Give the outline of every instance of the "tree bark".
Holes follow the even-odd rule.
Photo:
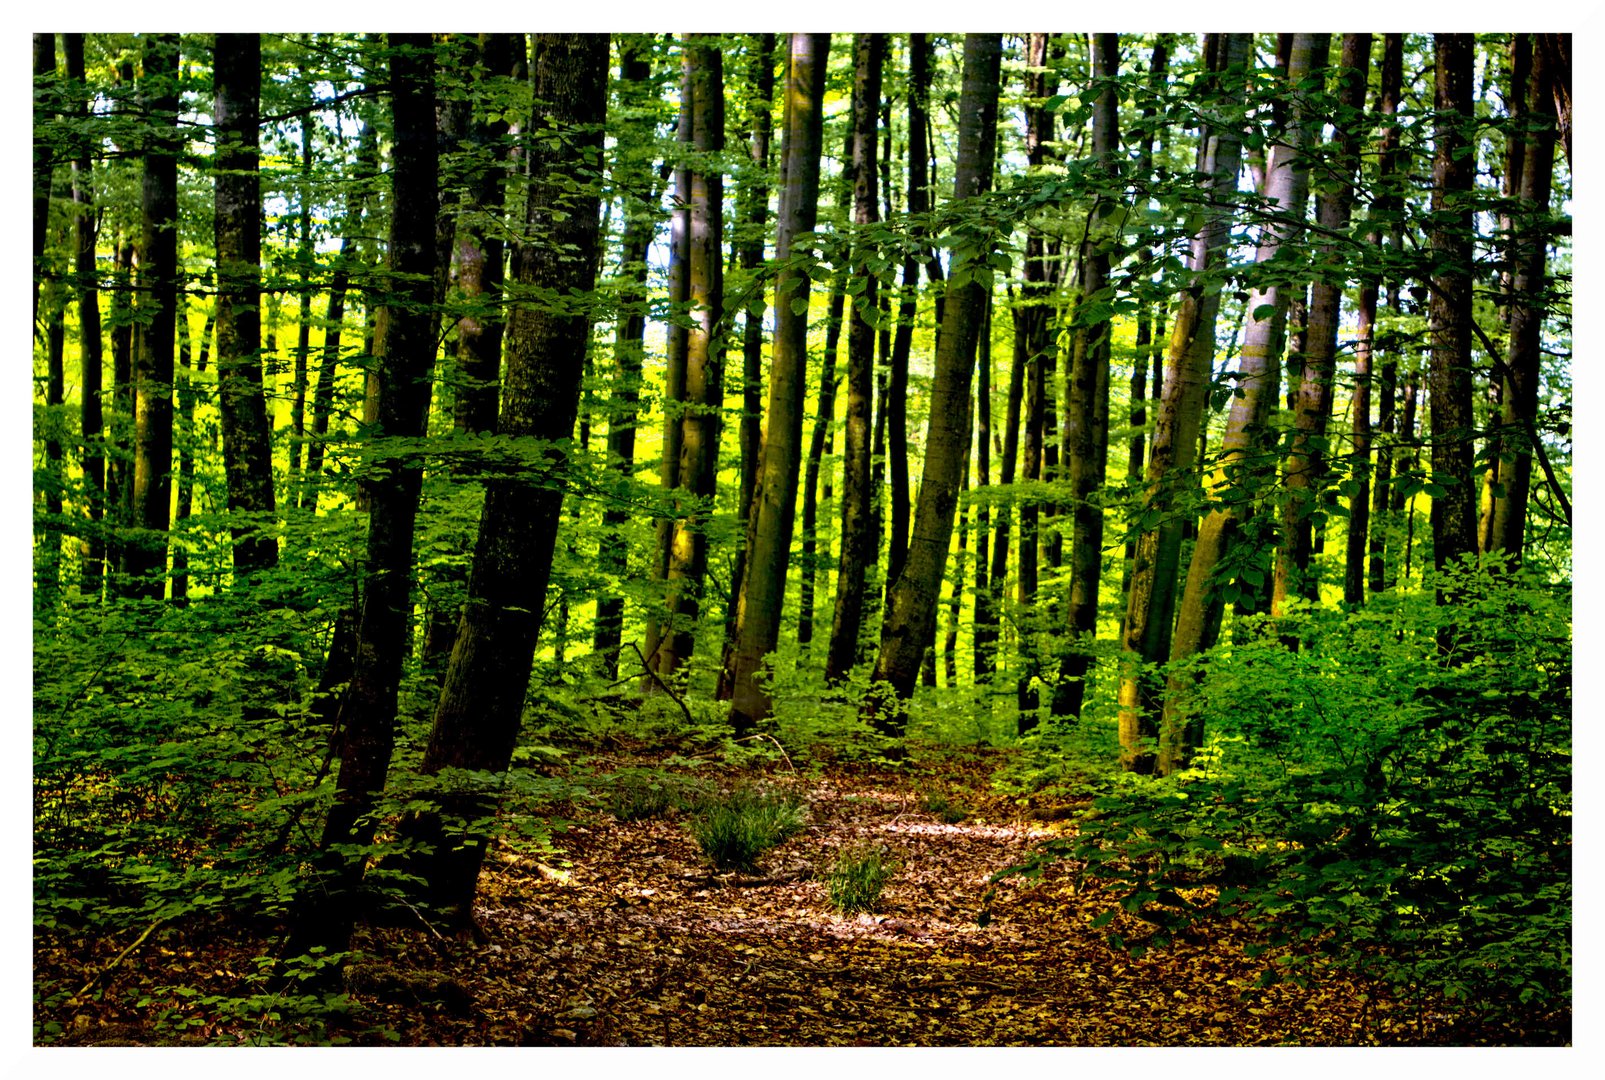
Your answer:
[[[1192,513],[1177,497],[1191,482],[1211,372],[1220,284],[1213,277],[1226,252],[1230,226],[1228,201],[1236,186],[1241,163],[1242,133],[1231,121],[1231,107],[1242,99],[1250,54],[1247,34],[1208,35],[1205,46],[1218,110],[1207,116],[1198,159],[1209,207],[1192,239],[1189,268],[1198,281],[1182,295],[1169,341],[1161,404],[1147,470],[1147,487],[1136,524],[1140,531],[1128,600],[1119,701],[1119,733],[1122,763],[1128,770],[1145,773],[1154,771],[1162,696],[1152,670],[1170,656],[1183,525]]]
[[[1216,580],[1218,567],[1228,562],[1229,552],[1250,501],[1265,484],[1266,420],[1277,403],[1290,289],[1274,282],[1252,290],[1245,307],[1249,322],[1240,356],[1237,385],[1218,461],[1205,487],[1215,504],[1200,524],[1169,656],[1172,662],[1206,651],[1218,631],[1222,606],[1232,591]],[[1289,123],[1272,149],[1267,167],[1266,198],[1283,217],[1264,226],[1255,259],[1259,265],[1269,262],[1283,244],[1296,243],[1301,234],[1308,192],[1308,152],[1319,132],[1303,97],[1294,95]],[[1190,698],[1190,676],[1170,675],[1161,723],[1158,771],[1164,776],[1186,767],[1191,754],[1202,742],[1201,720]],[[1295,34],[1286,82],[1293,89],[1326,66],[1329,34]]]
[[[614,380],[607,439],[609,467],[622,487],[633,475],[647,312],[647,254],[659,220],[657,185],[653,177],[648,156],[653,132],[650,119],[628,118],[615,124],[619,140],[614,177],[622,195],[624,224],[620,270],[622,281],[614,346]],[[625,601],[614,581],[622,581],[628,573],[628,545],[621,529],[630,519],[630,507],[614,500],[603,511],[603,537],[599,545],[598,562],[606,581],[598,601],[593,647],[608,679],[617,679]],[[620,104],[630,110],[642,107],[650,93],[651,45],[636,35],[622,35],[617,39],[622,83],[619,92]]]
[[[1311,285],[1303,370],[1294,411],[1294,436],[1284,471],[1285,499],[1281,519],[1281,541],[1274,568],[1271,611],[1280,618],[1291,595],[1309,598],[1316,587],[1310,572],[1313,517],[1319,513],[1316,497],[1325,477],[1327,430],[1337,366],[1337,333],[1342,294],[1348,277],[1344,269],[1344,254],[1331,237],[1348,231],[1359,159],[1359,125],[1362,120],[1371,43],[1369,34],[1348,34],[1343,37],[1340,62],[1336,145],[1325,187],[1317,199],[1317,220],[1324,238],[1317,248],[1317,278]],[[1357,459],[1369,438],[1369,343],[1356,350],[1356,391],[1352,406],[1357,437],[1354,452]],[[1358,556],[1363,550],[1365,509],[1361,509],[1360,545],[1353,545]],[[1367,503],[1368,492],[1358,492],[1351,501],[1361,507]],[[1353,562],[1355,591],[1359,591],[1358,557]],[[1348,595],[1350,573],[1345,572],[1345,591]],[[1363,478],[1363,466],[1355,471]]]
[[[732,691],[730,721],[738,736],[746,736],[769,714],[771,703],[756,674],[778,642],[793,525],[793,509],[800,469],[805,386],[809,273],[802,257],[808,250],[817,215],[825,78],[830,40],[829,34],[792,34],[789,45],[781,201],[777,230],[776,258],[781,267],[775,288],[776,326],[769,382],[766,434],[760,456],[758,481],[746,537],[747,558],[738,608],[736,643],[726,670]]]
[[[684,411],[681,420],[676,512],[668,568],[671,627],[658,654],[658,678],[669,680],[690,660],[694,646],[694,630],[700,611],[708,558],[707,524],[712,514],[718,467],[718,439],[723,396],[721,328],[724,319],[723,240],[723,176],[714,160],[724,149],[724,92],[721,51],[708,35],[687,35],[684,43],[687,85],[691,86],[692,148],[698,156],[690,175],[690,210],[686,292],[692,321],[687,338]]]
[[[561,479],[568,462],[551,446],[534,478],[499,478],[488,481],[465,606],[422,766],[426,775],[454,769],[499,773],[510,766],[546,599],[562,501]],[[551,244],[521,244],[513,262],[518,291],[535,296],[594,288],[600,239],[598,221],[609,54],[608,36],[596,34],[537,34],[533,77],[537,113],[531,145],[526,232],[551,238]],[[515,303],[508,319],[506,369],[497,431],[504,435],[553,443],[571,436],[577,415],[590,314],[570,304]],[[488,838],[476,821],[491,812],[491,794],[471,788],[453,793],[448,782],[440,815],[422,815],[411,831],[433,845],[423,870],[432,898],[459,921],[467,921]]]
[[[871,320],[879,317],[878,282],[868,262],[876,250],[866,239],[854,240],[853,272],[864,288],[853,296],[849,318],[845,454],[842,505],[841,549],[832,629],[825,669],[827,683],[843,680],[856,662],[864,609],[866,573],[879,537],[872,533],[871,420],[874,393],[875,327]],[[855,39],[853,102],[853,221],[861,230],[877,221],[878,172],[876,126],[886,42],[884,34],[861,34]]]
[[[438,149],[435,135],[433,46],[429,34],[389,34],[389,70],[393,117],[392,192],[388,271],[393,275],[375,336],[373,378],[375,420],[370,436],[370,459],[384,462],[365,478],[369,525],[354,667],[337,722],[340,761],[334,798],[322,833],[323,873],[292,937],[291,950],[317,943],[343,950],[355,919],[354,892],[362,877],[364,859],[340,854],[341,847],[368,844],[375,825],[369,814],[386,783],[394,741],[397,696],[409,639],[414,535],[422,478],[422,464],[402,447],[426,434],[430,376],[435,354],[434,276],[436,257]]]
[[[1103,558],[1104,514],[1101,491],[1106,473],[1111,315],[1108,311],[1110,280],[1110,246],[1119,244],[1118,235],[1110,235],[1116,208],[1114,198],[1098,197],[1080,253],[1084,271],[1076,319],[1067,424],[1070,483],[1074,528],[1071,558],[1071,582],[1066,612],[1070,642],[1061,662],[1050,711],[1057,717],[1080,717],[1097,625],[1099,589]],[[1093,34],[1092,80],[1105,81],[1093,105],[1093,156],[1106,174],[1114,171],[1119,138],[1117,118],[1118,35]]]
[[[127,539],[126,564],[129,591],[135,596],[160,600],[164,594],[172,482],[174,348],[179,268],[177,162],[182,143],[176,126],[179,103],[179,37],[175,34],[154,34],[145,39],[140,94],[150,120],[145,138],[140,252],[141,324],[134,361],[134,418],[131,521],[138,531]]]
[[[92,140],[86,136],[78,140],[72,170],[72,195],[74,206],[74,274],[79,316],[80,386],[81,429],[84,442],[82,464],[86,493],[86,509],[90,524],[80,588],[85,596],[99,596],[104,576],[107,548],[102,525],[106,496],[106,464],[103,437],[103,342],[96,263],[97,221],[94,211]],[[67,70],[80,122],[87,120],[92,105],[85,80],[84,34],[67,32],[64,37]]]
[[[873,679],[883,691],[867,704],[880,731],[900,738],[906,726],[906,700],[911,696],[923,653],[934,632],[937,605],[948,555],[969,432],[974,348],[982,320],[989,276],[985,263],[990,241],[978,235],[965,237],[954,251],[955,267],[944,293],[943,329],[937,347],[922,481],[906,564],[890,592]],[[975,198],[990,189],[994,157],[1001,48],[1000,35],[970,34],[965,37],[963,77],[959,107],[959,136],[954,185],[955,200]]]
[[[260,236],[262,205],[258,166],[261,47],[257,34],[218,34],[214,57],[216,91],[214,113],[218,142],[215,185],[215,237],[217,257],[217,367],[221,399],[220,416],[233,545],[235,576],[245,578],[277,565],[277,542],[270,530],[275,507],[268,417],[264,395],[260,332]]]
[[[1395,437],[1395,404],[1398,382],[1398,347],[1394,336],[1380,337],[1372,333],[1372,352],[1382,352],[1380,379],[1376,387],[1379,400],[1377,426],[1381,436],[1371,494],[1367,567],[1367,587],[1372,594],[1384,591],[1387,586],[1388,539],[1397,519],[1392,509],[1390,482],[1395,459],[1402,453]],[[1372,211],[1381,221],[1394,220],[1385,234],[1380,229],[1371,234],[1372,243],[1380,245],[1385,235],[1392,249],[1402,248],[1402,226],[1397,222],[1396,211],[1403,199],[1390,189],[1402,166],[1403,156],[1399,148],[1401,132],[1396,119],[1402,95],[1402,34],[1385,34],[1379,86],[1382,131],[1379,143],[1379,181]],[[1362,310],[1375,311],[1381,282],[1368,282],[1362,291]],[[1395,280],[1389,287],[1389,310],[1397,310],[1398,285]]]
[[[1508,351],[1502,375],[1500,419],[1501,437],[1512,453],[1500,470],[1502,494],[1496,493],[1493,510],[1490,549],[1507,553],[1515,564],[1522,560],[1532,472],[1541,358],[1541,335],[1544,319],[1549,213],[1555,146],[1555,119],[1551,59],[1544,48],[1533,51],[1530,82],[1518,91],[1528,99],[1528,115],[1534,126],[1525,139],[1519,194],[1519,216],[1513,216],[1512,259],[1514,274]]]
[[[1434,267],[1431,277],[1430,324],[1431,357],[1427,389],[1430,400],[1432,497],[1431,517],[1435,567],[1441,571],[1476,549],[1476,490],[1473,480],[1473,415],[1471,354],[1473,213],[1471,203],[1475,166],[1470,139],[1473,116],[1473,42],[1471,34],[1436,34],[1435,39],[1435,105],[1432,218],[1429,241]]]

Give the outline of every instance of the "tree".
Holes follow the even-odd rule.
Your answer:
[[[1489,549],[1505,552],[1518,562],[1522,556],[1533,466],[1544,318],[1550,194],[1555,150],[1555,125],[1552,60],[1545,48],[1533,50],[1530,82],[1515,89],[1527,99],[1533,130],[1525,134],[1518,198],[1519,216],[1512,215],[1512,254],[1513,272],[1509,344],[1500,378],[1500,434],[1511,450],[1511,460],[1499,469],[1501,494],[1495,493]]]
[[[657,676],[663,680],[672,676],[690,659],[708,561],[706,528],[716,491],[718,444],[723,393],[722,325],[724,318],[723,241],[723,177],[714,157],[724,150],[724,89],[720,48],[712,35],[688,35],[683,43],[686,85],[690,87],[691,145],[698,158],[689,173],[689,231],[685,287],[692,323],[686,338],[685,399],[680,425],[676,510],[666,576],[669,583],[671,625],[658,652]]]
[[[911,696],[923,653],[933,633],[969,436],[974,349],[985,309],[988,246],[985,226],[972,226],[973,233],[955,238],[954,265],[943,297],[944,309],[936,357],[922,481],[906,563],[890,591],[873,678],[884,687],[881,700],[871,702],[874,719],[884,733],[900,736],[907,721],[901,703]],[[963,78],[959,108],[959,142],[954,174],[954,200],[975,199],[990,188],[995,149],[1001,46],[1000,35],[971,34],[965,37]],[[887,689],[897,702],[885,700]]]
[[[1140,532],[1128,596],[1119,697],[1119,734],[1122,762],[1131,772],[1152,772],[1157,763],[1158,716],[1164,702],[1151,669],[1170,658],[1183,525],[1190,513],[1180,510],[1177,488],[1193,470],[1207,396],[1221,286],[1212,273],[1223,259],[1230,230],[1230,200],[1241,164],[1242,134],[1231,119],[1234,107],[1241,99],[1249,53],[1247,36],[1229,34],[1206,37],[1205,131],[1198,148],[1198,174],[1204,179],[1204,211],[1192,238],[1188,266],[1195,281],[1181,296],[1167,350],[1162,399],[1149,458],[1146,489],[1135,522]]]
[[[1431,518],[1435,567],[1441,570],[1476,550],[1476,493],[1472,471],[1474,426],[1471,367],[1473,192],[1475,164],[1471,151],[1473,52],[1471,34],[1435,34],[1435,94],[1432,214],[1429,242],[1434,264],[1430,279],[1431,361],[1427,372],[1430,409],[1432,496]]]
[[[1385,341],[1365,330],[1375,326],[1380,282],[1368,281],[1362,286],[1359,317],[1368,353],[1383,352],[1378,389],[1378,428],[1382,438],[1376,462],[1368,524],[1367,587],[1371,593],[1383,592],[1387,585],[1386,564],[1389,531],[1395,518],[1390,511],[1392,498],[1401,492],[1390,484],[1395,457],[1401,452],[1395,440],[1395,403],[1398,381],[1398,351],[1392,339]],[[1384,122],[1379,143],[1379,182],[1371,213],[1380,220],[1394,219],[1386,230],[1376,229],[1368,235],[1373,245],[1380,245],[1385,235],[1392,249],[1402,248],[1401,196],[1391,190],[1405,158],[1399,148],[1400,126],[1395,122],[1402,94],[1403,40],[1401,34],[1385,34],[1379,86],[1379,111]],[[1396,277],[1389,284],[1389,311],[1398,311],[1399,289]]]
[[[544,449],[528,476],[487,480],[469,588],[422,766],[426,776],[454,770],[495,774],[507,769],[515,747],[549,583],[567,467],[560,443],[571,436],[576,418],[590,316],[583,303],[550,299],[571,288],[582,299],[595,285],[598,246],[599,188],[609,60],[609,36],[600,34],[536,34],[532,70],[537,113],[532,130],[525,229],[546,242],[520,244],[514,260],[514,303],[508,320],[506,365],[497,430],[502,435],[534,440]],[[487,839],[478,821],[486,812],[485,795],[469,784],[455,794],[448,780],[439,815],[424,814],[413,833],[432,845],[423,873],[435,901],[466,923]]]
[[[1225,564],[1248,502],[1264,487],[1267,419],[1277,400],[1290,290],[1275,277],[1251,291],[1245,307],[1250,317],[1241,351],[1236,387],[1219,457],[1206,488],[1216,501],[1203,520],[1189,565],[1170,655],[1172,662],[1200,653],[1212,645],[1219,628],[1225,592],[1217,571]],[[1301,235],[1308,192],[1308,155],[1318,131],[1304,85],[1326,66],[1329,34],[1294,34],[1286,77],[1293,99],[1289,121],[1270,151],[1266,169],[1267,208],[1281,213],[1263,225],[1255,259],[1260,267],[1272,262],[1284,244],[1296,244]],[[1163,775],[1185,767],[1192,750],[1201,745],[1202,731],[1196,711],[1191,708],[1185,674],[1170,676],[1161,727],[1158,771]]]
[[[880,537],[871,533],[871,411],[874,393],[875,321],[879,315],[877,280],[871,262],[876,248],[860,234],[855,240],[852,264],[862,289],[853,294],[849,315],[845,464],[842,504],[841,549],[835,607],[825,675],[832,682],[844,679],[856,661],[864,607],[867,568]],[[886,42],[885,35],[863,34],[855,38],[853,100],[853,223],[861,231],[877,221],[876,191],[878,180],[875,131]]]
[[[810,273],[804,258],[817,215],[824,87],[830,35],[792,34],[789,43],[780,213],[777,222],[776,259],[781,265],[775,287],[776,325],[770,372],[766,429],[745,545],[747,558],[743,573],[734,647],[725,665],[731,692],[731,723],[738,735],[747,735],[770,711],[770,700],[756,679],[759,669],[778,641],[793,522],[793,498],[799,475],[806,368],[806,344]]]
[[[369,521],[354,667],[337,718],[339,761],[334,801],[327,814],[321,840],[326,870],[317,886],[324,894],[304,907],[292,946],[322,944],[343,949],[355,916],[354,891],[363,873],[363,858],[342,854],[353,844],[360,849],[373,837],[372,807],[385,786],[394,744],[396,703],[410,631],[413,548],[423,468],[406,444],[425,435],[435,346],[433,302],[436,234],[438,153],[435,137],[433,44],[427,34],[391,34],[387,43],[392,113],[392,209],[389,234],[388,285],[374,345],[376,362],[371,374],[375,415],[365,481]]]
[[[127,541],[125,573],[129,589],[136,595],[157,599],[163,598],[171,495],[174,339],[179,274],[177,164],[181,141],[177,133],[179,61],[178,35],[156,34],[144,38],[140,94],[151,125],[145,134],[140,255],[140,328],[133,364],[134,402],[133,464],[130,495],[132,521],[139,529]]]
[[[1337,78],[1339,85],[1333,153],[1317,201],[1317,224],[1325,238],[1316,245],[1317,276],[1311,287],[1303,370],[1294,411],[1294,436],[1282,478],[1287,497],[1282,509],[1280,544],[1274,568],[1272,613],[1281,616],[1290,595],[1309,598],[1314,588],[1309,572],[1312,544],[1312,518],[1318,514],[1315,496],[1324,479],[1328,422],[1336,376],[1339,311],[1347,276],[1335,237],[1348,231],[1359,152],[1358,120],[1363,114],[1366,73],[1369,69],[1370,34],[1350,34],[1344,36]],[[1360,570],[1365,532],[1363,521],[1368,495],[1362,488],[1350,501],[1363,518],[1349,573],[1345,573],[1345,594],[1360,592]],[[1368,372],[1358,372],[1362,353],[1357,349],[1355,424],[1360,427],[1359,416],[1369,416]],[[1361,432],[1356,441],[1356,455],[1368,433]],[[1364,347],[1364,363],[1369,364],[1369,345]]]
[[[1062,658],[1051,710],[1055,716],[1080,716],[1091,657],[1087,650],[1096,634],[1099,584],[1103,558],[1104,511],[1101,495],[1107,460],[1108,438],[1110,331],[1109,307],[1111,247],[1119,245],[1115,200],[1099,192],[1081,248],[1081,299],[1073,323],[1075,331],[1066,426],[1074,532],[1071,560],[1071,584],[1066,613],[1072,644]],[[1099,90],[1093,107],[1093,155],[1106,174],[1114,170],[1114,155],[1119,142],[1117,118],[1118,35],[1094,34],[1092,80]]]
[[[103,442],[103,339],[96,264],[97,226],[91,139],[86,135],[78,139],[72,170],[72,195],[74,206],[74,273],[79,315],[81,433],[84,441],[83,466],[90,529],[80,591],[99,596],[106,558],[106,541],[99,527],[105,513],[106,466]],[[64,34],[67,73],[81,120],[89,115],[91,105],[85,70],[83,33]]]
[[[260,347],[260,227],[262,207],[258,165],[261,44],[256,34],[218,34],[214,51],[215,91],[214,120],[217,130],[215,197],[215,237],[217,256],[217,365],[221,400],[222,440],[234,539],[235,574],[248,576],[278,564],[278,543],[261,518],[274,514],[273,476]]]

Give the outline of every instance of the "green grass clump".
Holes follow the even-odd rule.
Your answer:
[[[896,866],[888,859],[884,847],[859,846],[845,849],[839,853],[827,879],[831,905],[843,915],[874,910],[885,884],[893,874]]]
[[[942,792],[931,792],[924,797],[923,806],[926,811],[935,815],[946,824],[956,824],[963,821],[971,815],[969,809],[963,805],[950,799],[948,795]]]
[[[685,802],[680,783],[673,776],[651,771],[619,773],[611,782],[609,796],[609,811],[621,823],[665,817],[672,810],[684,808]]]
[[[757,787],[745,786],[704,800],[693,813],[688,826],[704,853],[716,868],[751,871],[760,856],[804,828],[803,802],[794,794]]]

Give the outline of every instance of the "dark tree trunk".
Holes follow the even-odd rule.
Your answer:
[[[81,431],[84,438],[83,469],[90,526],[80,589],[85,596],[99,596],[103,579],[107,549],[102,525],[106,496],[105,453],[103,439],[103,347],[96,262],[97,219],[94,210],[91,140],[85,137],[77,144],[72,176],[72,195],[75,209],[74,271],[79,317]],[[64,35],[67,71],[80,120],[88,116],[90,103],[85,83],[84,34],[70,33]]]
[[[1471,34],[1439,34],[1435,36],[1435,106],[1432,220],[1429,242],[1433,257],[1430,310],[1431,361],[1428,373],[1428,392],[1431,402],[1431,472],[1434,485],[1431,513],[1435,567],[1440,571],[1476,550],[1476,490],[1473,480],[1473,415],[1471,353],[1473,219],[1471,201],[1475,169],[1470,140],[1473,105],[1473,43]]]
[[[741,268],[752,284],[743,326],[742,413],[739,431],[740,459],[736,521],[745,527],[751,517],[762,436],[762,402],[763,322],[766,310],[763,285],[756,275],[763,263],[764,237],[768,222],[768,172],[774,86],[775,34],[764,34],[751,37],[748,76],[751,176],[738,182],[738,217],[744,224],[735,246]],[[719,700],[728,700],[731,688],[724,674],[730,669],[730,652],[734,645],[741,580],[746,567],[746,549],[743,545],[736,552],[727,604],[724,649],[718,692]]]
[[[969,434],[974,348],[981,325],[987,290],[978,280],[945,290],[942,329],[937,346],[923,476],[907,560],[890,593],[873,679],[896,698],[895,703],[882,696],[867,703],[879,730],[900,737],[906,725],[905,701],[911,696],[925,646],[932,639]],[[1000,35],[971,34],[965,37],[964,66],[959,112],[959,137],[954,189],[956,201],[978,196],[990,188],[995,146],[1001,48]],[[978,247],[957,260],[961,264],[984,257],[984,242],[976,236]]]
[[[1056,717],[1080,717],[1097,625],[1099,589],[1103,557],[1104,515],[1101,490],[1106,472],[1111,321],[1092,313],[1110,286],[1109,238],[1104,234],[1114,224],[1116,209],[1109,200],[1100,199],[1092,212],[1080,259],[1084,268],[1070,379],[1066,453],[1070,459],[1070,483],[1074,528],[1071,558],[1071,582],[1066,613],[1071,642],[1060,663],[1059,677],[1050,708]],[[1093,155],[1104,170],[1113,171],[1119,139],[1117,124],[1118,97],[1112,81],[1118,74],[1118,36],[1111,34],[1092,35],[1092,80],[1108,80],[1093,106]]]
[[[140,255],[141,325],[134,362],[134,416],[131,521],[138,531],[128,538],[126,552],[127,585],[133,595],[159,600],[164,595],[172,480],[174,343],[179,269],[177,163],[181,142],[177,127],[179,96],[179,37],[175,34],[154,34],[145,39],[140,94],[150,119],[145,141]]]
[[[1534,50],[1530,82],[1516,91],[1526,96],[1534,126],[1525,139],[1519,194],[1519,216],[1513,217],[1513,275],[1509,346],[1502,376],[1500,422],[1503,438],[1513,451],[1500,473],[1502,493],[1494,499],[1490,549],[1506,552],[1514,563],[1522,559],[1532,473],[1541,359],[1541,334],[1544,320],[1549,214],[1555,147],[1555,123],[1552,60],[1544,48]]]
[[[32,270],[33,274],[33,303],[32,312],[33,334],[38,335],[39,306],[42,285],[48,275],[44,257],[48,234],[54,159],[54,151],[46,136],[53,113],[56,96],[56,35],[52,33],[34,33],[33,38],[33,102],[34,106]]]
[[[539,478],[488,480],[465,607],[422,766],[426,775],[457,768],[499,774],[511,764],[544,607],[561,510],[564,458],[555,448],[548,451]],[[526,215],[527,234],[551,237],[551,244],[522,244],[514,258],[514,277],[520,290],[536,295],[570,288],[586,294],[594,287],[598,252],[602,140],[610,45],[604,34],[538,34],[533,75],[537,113],[530,153],[530,190]],[[577,416],[589,321],[588,312],[515,304],[508,319],[506,370],[497,429],[499,434],[555,442],[571,436]],[[442,814],[417,818],[411,831],[433,847],[422,866],[431,896],[460,922],[467,921],[488,838],[476,821],[490,811],[489,792],[442,794]]]
[[[337,720],[340,761],[335,794],[322,834],[323,870],[292,937],[291,956],[315,944],[343,950],[355,919],[355,889],[362,879],[364,859],[340,853],[348,845],[367,845],[375,827],[369,813],[385,787],[395,736],[396,703],[410,629],[414,532],[422,480],[421,462],[398,448],[426,434],[430,378],[435,352],[434,274],[436,258],[438,150],[435,136],[433,47],[428,34],[390,34],[388,44],[394,139],[388,271],[394,276],[375,332],[373,443],[398,447],[387,468],[365,479],[369,521],[360,615],[354,650],[355,662]]]
[[[607,440],[609,465],[622,489],[633,473],[647,310],[647,255],[659,219],[656,184],[646,154],[650,154],[651,120],[630,117],[619,122],[619,158],[613,176],[622,193],[624,222],[620,272],[623,281],[614,347],[614,382]],[[598,564],[607,581],[598,602],[593,647],[609,680],[617,677],[623,625],[624,599],[612,581],[625,579],[628,569],[628,545],[621,531],[630,518],[630,509],[621,502],[610,502],[603,512],[604,534],[599,546]],[[622,35],[618,39],[621,79],[620,102],[629,109],[640,108],[651,93],[651,44],[639,37]]]
[[[759,477],[746,535],[747,563],[743,574],[735,646],[726,669],[732,692],[730,721],[739,737],[748,734],[769,714],[771,703],[755,676],[778,642],[793,525],[793,510],[800,469],[806,370],[809,279],[805,271],[788,260],[807,243],[817,215],[825,78],[831,36],[794,34],[790,38],[781,201],[777,232],[776,259],[783,265],[776,283],[776,327],[769,383],[766,435],[760,456]]]
[[[718,434],[723,396],[721,326],[724,317],[723,242],[723,176],[714,158],[724,150],[724,90],[721,51],[707,35],[687,35],[684,43],[687,84],[691,87],[692,147],[698,156],[690,175],[690,209],[686,296],[692,321],[687,338],[684,413],[681,420],[676,509],[668,568],[671,627],[659,652],[657,674],[662,680],[674,676],[691,658],[708,562],[707,524],[712,515],[718,467]]]
[[[1150,772],[1155,768],[1161,690],[1147,671],[1169,659],[1178,587],[1183,519],[1175,510],[1178,491],[1184,489],[1192,472],[1207,401],[1220,297],[1215,290],[1191,289],[1182,295],[1168,345],[1163,391],[1147,473],[1147,487],[1139,513],[1152,524],[1141,529],[1128,597],[1119,703],[1119,733],[1122,763],[1130,771]],[[1225,255],[1231,221],[1224,202],[1235,189],[1241,160],[1241,134],[1230,118],[1229,105],[1240,99],[1241,89],[1233,85],[1219,105],[1223,110],[1207,118],[1198,156],[1199,171],[1218,208],[1207,216],[1193,236],[1188,269],[1200,274],[1216,266]],[[1228,34],[1207,37],[1211,81],[1249,61],[1248,35]]]
[[[218,34],[214,60],[216,92],[214,114],[218,140],[215,187],[215,236],[217,256],[217,367],[221,401],[220,414],[229,510],[233,516],[234,566],[236,575],[244,578],[277,565],[278,549],[268,521],[275,509],[268,417],[264,395],[260,332],[260,236],[262,204],[258,174],[260,39],[256,34]]]
[[[875,329],[869,318],[878,315],[878,281],[866,263],[876,250],[866,239],[854,239],[853,269],[863,288],[853,296],[849,317],[846,423],[840,560],[833,623],[825,674],[828,683],[844,679],[856,661],[864,610],[866,573],[879,537],[872,532],[871,421],[874,387]],[[862,34],[855,39],[853,105],[853,220],[856,227],[865,228],[878,220],[876,196],[879,178],[875,124],[879,106],[886,37],[880,34]]]
[[[1391,508],[1390,485],[1394,462],[1400,452],[1395,435],[1395,403],[1398,380],[1398,346],[1394,339],[1377,338],[1373,333],[1372,354],[1383,354],[1378,385],[1378,427],[1381,437],[1371,494],[1367,570],[1368,591],[1379,594],[1387,587],[1386,573],[1388,537],[1397,519]],[[1385,34],[1379,92],[1383,129],[1379,147],[1380,173],[1378,191],[1373,204],[1377,218],[1387,221],[1402,200],[1389,189],[1403,162],[1399,147],[1401,132],[1396,120],[1402,94],[1402,34]],[[1362,306],[1374,311],[1381,282],[1373,282],[1362,293]],[[1388,246],[1396,250],[1402,247],[1402,227],[1395,222],[1387,231]],[[1396,310],[1397,282],[1390,289],[1390,309]],[[1371,234],[1373,244],[1381,244],[1384,234],[1378,231]]]

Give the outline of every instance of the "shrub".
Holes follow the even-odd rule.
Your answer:
[[[758,787],[744,786],[703,801],[693,814],[688,826],[704,853],[717,869],[752,870],[761,855],[803,828],[804,811],[801,799],[790,793]]]
[[[967,807],[953,800],[945,792],[930,792],[922,800],[923,809],[937,817],[946,824],[957,824],[971,815]]]
[[[618,821],[627,822],[664,817],[674,810],[686,808],[686,799],[681,783],[675,778],[666,774],[648,771],[632,771],[618,774],[612,781],[609,800],[609,810]]]
[[[884,846],[859,846],[841,850],[828,876],[828,887],[831,906],[844,915],[874,910],[884,886],[895,870],[895,864],[889,861]]]

